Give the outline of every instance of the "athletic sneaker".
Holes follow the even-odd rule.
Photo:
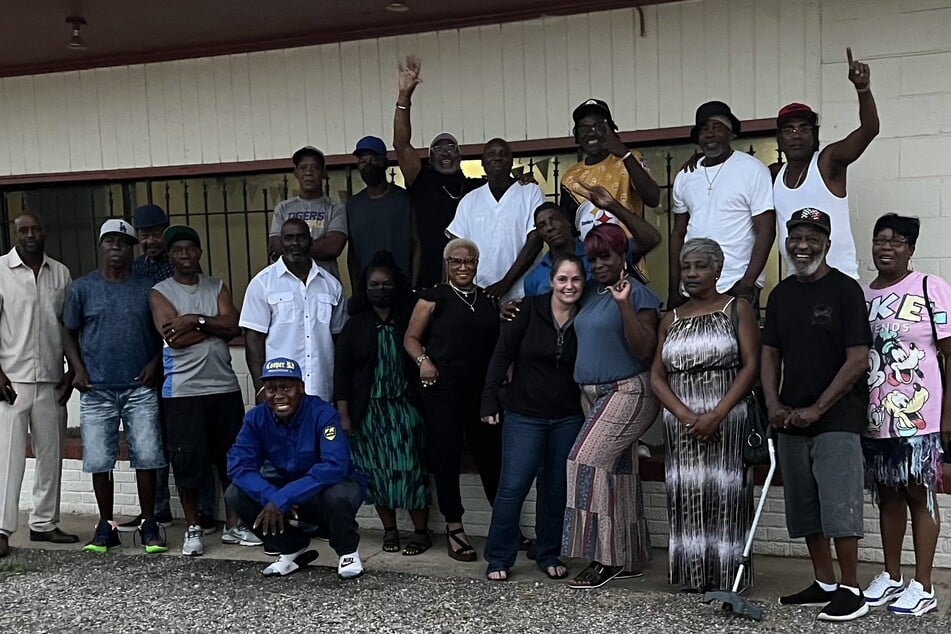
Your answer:
[[[262,545],[262,541],[248,528],[242,523],[238,523],[235,527],[227,527],[222,531],[221,538],[222,543],[253,547]]]
[[[153,518],[143,520],[139,528],[139,536],[146,553],[151,554],[163,553],[168,551],[168,547],[166,539],[161,536],[158,523]]]
[[[338,576],[342,579],[347,580],[356,578],[363,574],[364,571],[358,550],[354,552],[348,555],[344,555],[339,558],[338,567]]]
[[[871,607],[878,607],[895,600],[905,589],[903,578],[897,581],[891,579],[888,573],[883,571],[873,579],[863,593],[867,603]]]
[[[912,580],[909,584],[907,589],[887,608],[889,612],[899,615],[907,615],[920,616],[937,608],[937,602],[933,587],[930,592],[926,592],[921,584],[916,580]]]
[[[824,606],[831,601],[836,591],[826,591],[821,588],[816,580],[812,584],[803,590],[794,594],[783,596],[779,598],[779,605],[819,606]]]
[[[100,520],[97,524],[93,539],[83,547],[83,551],[92,553],[103,554],[116,549],[121,548],[121,541],[118,532],[116,523],[112,521]]]
[[[840,622],[853,620],[869,613],[869,607],[860,591],[858,595],[849,589],[841,586],[833,594],[831,601],[820,611],[816,618],[819,620]]]
[[[203,531],[201,525],[190,525],[186,530],[182,550],[183,556],[199,556],[203,555]]]
[[[117,524],[117,530],[121,532],[134,532],[138,530],[141,524],[143,518],[141,514],[125,522]],[[162,528],[170,528],[173,524],[173,519],[170,515],[165,517],[157,516],[156,521]]]

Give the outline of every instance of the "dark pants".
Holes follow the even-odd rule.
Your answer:
[[[439,507],[447,523],[461,522],[464,511],[461,498],[460,481],[461,453],[466,446],[471,450],[477,466],[485,495],[490,504],[494,504],[501,471],[501,426],[484,424],[479,418],[481,381],[444,382],[440,380],[434,387],[422,389],[422,393],[426,428],[426,451],[430,469],[434,476]]]
[[[537,565],[543,570],[559,562],[567,489],[566,469],[568,456],[585,419],[581,415],[557,419],[542,419],[506,412],[503,433],[503,459],[500,485],[493,509],[490,529],[484,552],[489,571],[511,568],[515,563],[518,551],[519,521],[523,503],[540,468],[542,470],[537,493],[540,500],[536,522],[535,554]]]
[[[297,505],[299,521],[327,527],[330,545],[339,557],[356,552],[359,544],[358,524],[355,518],[363,500],[359,483],[348,479],[326,488],[313,498]],[[291,524],[292,517],[288,512],[284,520],[284,532],[276,535],[264,535],[260,528],[250,528],[263,542],[266,550],[283,554],[295,553],[305,548],[310,542],[311,537],[299,528],[296,523]],[[232,484],[225,493],[226,501],[236,512],[247,527],[252,527],[263,506]]]
[[[156,487],[154,509],[154,517],[164,520],[171,519],[169,479],[169,470],[167,444],[167,430],[165,422],[164,401],[159,390],[159,408],[161,425],[163,437],[162,446],[166,454],[166,466],[156,470]],[[214,518],[216,511],[216,494],[217,488],[213,471],[210,463],[199,488],[200,516]],[[226,470],[221,474],[226,475]]]

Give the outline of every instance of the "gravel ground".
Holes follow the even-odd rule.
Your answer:
[[[766,606],[766,618],[760,623],[727,616],[717,605],[701,605],[696,597],[652,591],[633,591],[620,585],[589,592],[571,590],[560,584],[528,578],[495,584],[476,579],[433,577],[372,570],[356,581],[340,582],[331,568],[313,567],[281,580],[260,577],[261,562],[185,558],[174,556],[91,555],[67,550],[20,550],[0,563],[0,631],[33,632],[141,632],[317,630],[359,632],[467,633],[472,632],[564,633],[655,632],[832,632],[951,632],[946,596],[937,611],[925,617],[900,619],[877,609],[867,617],[845,625],[814,622],[815,609]]]

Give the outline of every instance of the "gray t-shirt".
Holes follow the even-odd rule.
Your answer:
[[[361,273],[377,251],[386,250],[391,252],[397,264],[407,276],[411,277],[411,234],[412,215],[410,198],[405,189],[391,184],[387,194],[373,200],[365,189],[349,199],[346,206],[351,249],[356,262],[356,274]]]
[[[292,218],[299,218],[306,222],[310,228],[312,238],[317,239],[324,237],[329,231],[338,231],[348,235],[346,211],[343,205],[333,201],[325,196],[313,199],[291,198],[278,203],[273,214],[269,236],[280,236],[281,228],[284,222]],[[316,260],[319,265],[332,273],[339,280],[340,274],[336,259],[331,260]]]
[[[227,342],[219,337],[208,335],[203,341],[184,348],[171,348],[166,343],[163,352],[163,364],[165,376],[162,388],[162,397],[169,398],[200,396],[210,394],[221,394],[239,391],[240,387],[231,365],[230,351]],[[170,302],[179,315],[195,314],[213,317],[218,315],[218,299],[222,286],[221,280],[200,274],[198,285],[184,285],[170,278],[156,284],[153,288]]]

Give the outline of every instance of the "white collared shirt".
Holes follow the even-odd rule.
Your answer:
[[[329,402],[332,396],[334,364],[334,346],[332,336],[341,331],[347,318],[341,283],[323,268],[313,263],[305,283],[289,271],[282,258],[257,274],[248,285],[241,311],[239,326],[266,334],[266,359],[286,357],[297,361],[302,368],[306,394],[318,396]]]
[[[69,272],[65,265],[45,255],[37,276],[24,262],[14,247],[9,253],[0,256],[0,367],[11,381],[24,383],[59,382],[64,374],[64,360],[61,331],[63,308],[67,290],[72,280]]]

